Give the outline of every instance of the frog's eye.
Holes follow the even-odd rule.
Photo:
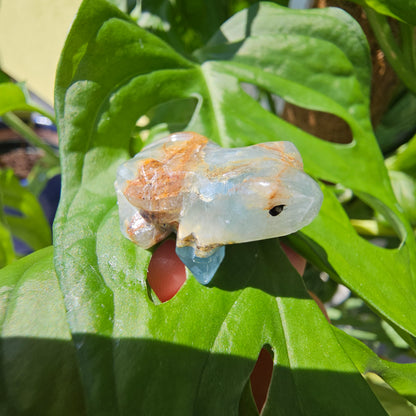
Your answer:
[[[286,205],[278,205],[269,210],[269,214],[272,216],[276,216],[280,214],[283,210],[285,206]]]

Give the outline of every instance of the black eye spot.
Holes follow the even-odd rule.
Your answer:
[[[276,216],[280,214],[283,210],[285,206],[286,205],[278,205],[269,210],[269,214],[272,216]]]

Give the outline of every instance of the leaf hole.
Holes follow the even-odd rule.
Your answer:
[[[342,144],[347,144],[352,143],[353,139],[352,131],[347,123],[339,117],[330,113],[303,108],[290,103],[285,103],[284,109],[282,114],[282,118],[312,135],[326,141]]]
[[[175,240],[168,239],[156,248],[151,258],[148,268],[147,277],[147,281],[150,297],[154,303],[163,303],[173,298],[186,281],[186,272],[185,267],[175,252]],[[155,300],[154,296],[158,297]]]
[[[12,207],[5,205],[4,208],[4,213],[9,216],[23,218],[21,217],[25,217],[24,216],[22,212]]]
[[[345,211],[349,218],[351,223],[358,235],[367,241],[381,248],[394,249],[398,248],[406,238],[406,232],[400,221],[391,210],[378,200],[368,194],[368,199],[364,194],[359,197],[351,193],[350,197],[343,205]]]
[[[198,99],[195,97],[172,100],[158,105],[151,108],[147,113],[142,115],[137,121],[131,138],[130,151],[133,156],[141,150],[145,142],[149,142],[166,136],[174,132],[186,130],[187,126],[189,125],[198,105]]]
[[[240,85],[244,92],[259,103],[264,109],[276,115],[281,116],[284,110],[285,102],[282,98],[254,84],[246,82],[240,82]]]
[[[250,377],[250,384],[253,397],[259,414],[261,414],[263,408],[266,403],[271,381],[273,372],[273,362],[274,354],[270,345],[266,344],[261,349],[257,360]]]
[[[339,284],[329,277],[329,274],[321,270],[311,263],[307,263],[303,276],[303,280],[308,291],[314,293],[322,302],[326,303],[331,301],[336,292],[338,288]]]
[[[33,249],[28,243],[21,239],[15,236],[12,237],[14,250],[19,256],[25,256],[29,254],[33,253]]]
[[[341,118],[331,113],[309,109],[287,102],[282,98],[256,85],[250,83],[242,82],[240,84],[242,88],[248,95],[254,99],[266,110],[272,113],[309,134],[326,141],[342,144],[348,144],[353,142],[353,135],[348,123]]]

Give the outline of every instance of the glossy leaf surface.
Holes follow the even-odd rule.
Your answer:
[[[20,183],[11,170],[1,172],[1,183],[3,195],[3,204],[6,209],[5,218],[13,235],[26,243],[34,250],[38,250],[51,244],[51,230],[42,208],[34,195],[24,187]]]
[[[6,415],[34,414],[51,415],[86,415],[76,362],[75,351],[66,319],[62,295],[53,267],[53,249],[49,247],[26,257],[5,268],[0,271],[0,298],[2,306],[0,310],[0,325],[2,338],[0,345],[1,374],[0,413]]]
[[[21,87],[17,84],[9,82],[0,83],[0,115],[10,111],[21,110],[27,110],[32,111],[34,108],[27,104],[26,99],[24,92]]]
[[[3,194],[0,188],[0,269],[13,261],[15,257],[12,238],[9,227],[8,227],[3,209]]]
[[[41,406],[50,413],[72,394],[74,399],[71,407],[59,414],[73,414],[74,408],[82,409],[84,405],[79,395],[80,383],[83,387],[87,411],[92,414],[237,414],[241,395],[262,345],[267,342],[274,347],[276,369],[272,377],[271,393],[265,414],[274,414],[277,407],[302,414],[313,414],[316,398],[330,388],[333,393],[330,400],[318,405],[328,413],[337,411],[340,400],[350,409],[346,414],[385,414],[348,357],[336,340],[329,325],[312,299],[306,295],[299,276],[293,271],[274,240],[265,245],[251,244],[233,247],[217,278],[217,288],[205,288],[191,278],[172,301],[157,306],[149,299],[144,277],[138,278],[138,265],[130,260],[139,260],[144,254],[137,250],[111,264],[104,262],[101,272],[104,280],[113,292],[113,327],[110,334],[72,333],[72,342],[65,315],[63,300],[51,263],[51,249],[41,251],[3,270],[0,279],[3,283],[2,293],[8,305],[2,317],[2,369],[7,389],[7,403],[34,411]],[[118,228],[115,211],[102,223],[97,250],[100,255],[111,238],[107,231]],[[59,375],[63,398],[50,393],[42,399],[42,390],[35,387]],[[275,277],[276,266],[284,263],[287,278],[292,280],[290,287]],[[48,372],[34,371],[30,379],[20,379],[22,364],[34,370],[42,364]],[[349,389],[363,401],[359,406],[343,395]],[[299,325],[294,309],[310,317]],[[48,353],[65,355],[51,366]],[[31,392],[30,399],[21,400],[26,392]],[[125,243],[120,237],[121,251]],[[80,382],[75,362],[81,375]],[[255,263],[261,259],[261,268]],[[252,338],[246,338],[248,329]],[[79,361],[74,360],[75,350]]]
[[[392,17],[401,20],[410,24],[415,25],[416,23],[416,2],[413,0],[351,0],[359,4],[368,6],[375,10],[378,13]]]
[[[33,250],[37,250],[51,244],[51,233],[50,226],[36,197],[26,188],[20,184],[18,180],[14,175],[12,170],[0,170],[0,189],[1,197],[0,201],[1,217],[1,227],[4,229],[0,244],[7,248],[7,253],[3,266],[11,261],[14,256],[10,256],[10,249],[13,251],[11,244],[11,236],[15,237],[26,244]]]
[[[28,91],[23,83],[18,83],[6,82],[6,80],[0,80],[0,115],[13,111],[23,111],[38,112],[50,118],[51,116],[41,108],[32,103],[30,99],[28,99],[29,95]]]
[[[138,119],[162,105],[178,100],[196,99],[186,129],[197,131],[225,146],[241,146],[269,140],[293,140],[303,155],[306,170],[315,177],[346,185],[390,219],[404,243],[397,250],[376,249],[354,232],[346,215],[328,187],[322,186],[326,197],[320,216],[294,240],[311,260],[326,267],[333,277],[345,283],[402,333],[410,343],[416,331],[412,315],[415,306],[414,285],[415,245],[411,228],[397,206],[380,152],[372,132],[368,112],[370,62],[366,41],[357,24],[340,10],[295,11],[264,2],[232,17],[211,40],[188,60],[161,40],[137,26],[117,9],[102,0],[85,0],[67,40],[58,71],[56,89],[56,107],[60,134],[63,177],[62,198],[55,226],[55,267],[60,289],[52,298],[63,302],[71,340],[64,341],[75,347],[76,363],[85,402],[81,403],[87,414],[246,415],[247,383],[261,348],[267,343],[274,352],[274,369],[269,396],[263,414],[319,414],[382,415],[386,413],[361,375],[363,365],[355,346],[345,349],[343,339],[336,336],[275,240],[229,246],[224,261],[209,288],[198,284],[191,275],[174,298],[163,305],[152,302],[145,276],[152,252],[140,249],[121,235],[113,184],[117,167],[130,156],[130,139]],[[326,143],[295,128],[264,109],[240,87],[242,82],[255,84],[297,105],[333,113],[348,122],[355,140],[348,146]],[[4,270],[4,276],[23,274],[20,263]],[[28,279],[40,279],[36,264],[23,275]],[[51,253],[41,265],[52,280]],[[29,303],[22,294],[22,307]],[[414,367],[406,371],[414,378]],[[400,394],[408,394],[395,385]]]

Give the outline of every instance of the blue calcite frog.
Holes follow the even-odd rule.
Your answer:
[[[294,232],[309,224],[319,212],[323,196],[318,184],[303,172],[302,159],[295,146],[289,142],[268,142],[247,147],[225,149],[194,132],[180,132],[151,143],[133,158],[119,167],[115,184],[118,200],[121,230],[125,236],[143,248],[148,248],[164,239],[172,232],[176,232],[176,253],[202,285],[209,283],[223,259],[226,245],[283,236]]]

